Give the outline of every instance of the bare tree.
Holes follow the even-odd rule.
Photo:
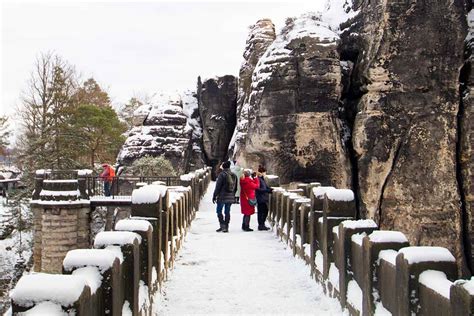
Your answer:
[[[73,104],[71,100],[77,88],[76,69],[58,56],[51,53],[46,53],[39,56],[36,60],[34,69],[31,74],[26,88],[21,97],[21,105],[18,112],[23,126],[21,134],[18,139],[19,159],[33,168],[60,168],[68,164],[67,155],[62,154],[61,133],[62,124],[66,121],[69,109]]]

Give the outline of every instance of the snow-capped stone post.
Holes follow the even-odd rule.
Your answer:
[[[302,248],[301,237],[301,213],[302,213],[301,209],[305,203],[310,203],[310,199],[304,198],[299,198],[293,201],[292,227],[292,233],[291,240],[292,238],[293,255],[295,256],[300,253]]]
[[[275,187],[273,190],[272,194],[270,194],[269,205],[269,214],[268,219],[272,226],[274,227],[278,224],[277,215],[279,212],[280,203],[281,199],[281,196],[284,190],[283,188],[279,187]]]
[[[396,258],[396,281],[397,295],[398,315],[409,315],[413,313],[417,314],[419,311],[419,278],[421,273],[427,270],[437,270],[445,273],[448,279],[454,281],[457,277],[457,268],[455,258],[447,248],[440,247],[416,246],[418,247],[407,247],[400,249]]]
[[[295,201],[301,198],[298,194],[290,193],[290,195],[287,202],[286,213],[285,215],[287,224],[286,229],[283,233],[284,233],[284,239],[290,246],[290,248],[293,244],[293,214],[295,211]]]
[[[132,203],[131,207],[132,217],[135,219],[145,219],[153,226],[152,235],[152,241],[151,243],[153,248],[152,255],[152,271],[155,269],[158,281],[161,282],[163,278],[161,266],[164,258],[161,254],[163,251],[163,244],[162,240],[163,236],[162,230],[163,208],[164,201],[167,194],[167,187],[163,185],[152,184],[133,190],[132,195]]]
[[[83,170],[78,170],[77,176],[78,182],[78,188],[82,199],[89,199],[89,192],[87,186],[87,177],[91,175],[92,174],[92,170],[86,169],[81,169]]]
[[[139,262],[140,270],[140,278],[148,288],[152,288],[152,279],[153,257],[152,253],[154,248],[153,239],[153,228],[151,224],[147,220],[141,219],[126,219],[118,221],[115,227],[115,231],[127,231],[136,233],[141,236],[140,251],[140,264]]]
[[[266,175],[265,179],[269,187],[279,187],[280,185],[280,180],[279,176],[275,175]]]
[[[55,274],[37,273],[22,276],[13,290],[10,294],[12,305],[12,314],[17,315],[23,312],[29,311],[33,314],[41,315],[46,313],[49,315],[62,315],[65,313],[73,315],[93,315],[90,302],[91,296],[90,288],[87,283],[87,279],[82,276],[74,275],[63,275]]]
[[[376,291],[384,303],[385,308],[396,314],[396,289],[394,286],[396,278],[396,257],[399,249],[410,246],[408,240],[403,233],[396,231],[382,231],[375,231],[362,239],[363,249],[363,265],[365,270],[363,274],[363,284],[362,288],[364,301],[363,305],[364,315],[373,315],[375,312],[375,302],[374,291]]]
[[[124,300],[123,293],[122,274],[121,276],[120,265],[123,257],[120,251],[112,251],[104,249],[76,249],[68,252],[63,262],[63,274],[70,274],[85,277],[90,288],[91,292],[91,307],[92,315],[116,315],[121,313]]]
[[[319,220],[323,215],[323,211],[315,211],[311,205],[311,209],[309,215],[309,235],[310,251],[311,259],[310,257],[311,271],[311,275],[317,278],[321,275],[322,271],[322,262],[321,265],[321,269],[318,273],[316,270],[316,255],[317,251],[321,252],[320,247],[319,241],[320,242],[321,229],[319,226]],[[321,256],[322,259],[322,253]]]
[[[140,252],[141,237],[137,233],[122,231],[108,231],[106,232],[101,232],[97,234],[94,243],[94,248],[99,249],[110,249],[114,251],[120,250],[123,255],[123,259],[121,267],[125,302],[124,305],[128,304],[132,307],[133,315],[138,315],[139,304],[138,299],[140,275],[140,260],[139,256]]]
[[[474,311],[474,280],[457,280],[450,289],[450,293],[451,313],[455,316],[472,315]]]
[[[307,203],[304,203],[301,208],[300,217],[300,224],[301,240],[302,248],[301,255],[302,259],[306,261],[309,265],[311,259],[310,246],[310,237],[309,239],[310,232],[310,228],[309,219],[311,207],[311,202]]]
[[[306,197],[309,197],[309,191],[308,193],[309,184],[307,183],[300,183],[298,184],[297,185],[297,189],[303,190],[302,195]]]
[[[452,315],[452,308],[450,298],[450,292],[453,282],[449,280],[444,272],[433,270],[428,270],[421,273],[419,277],[419,288],[418,292],[419,296],[419,305],[418,314],[423,315]]]
[[[340,299],[342,307],[346,306],[347,287],[352,274],[359,285],[362,284],[364,267],[362,245],[362,238],[377,229],[377,225],[374,221],[369,219],[370,220],[350,220],[344,221],[334,228],[334,230],[337,234],[337,240],[334,247],[335,251],[334,256],[336,266],[339,270],[339,279]],[[362,312],[362,302],[360,302],[360,312]]]
[[[281,228],[281,220],[282,208],[285,190],[281,189],[282,190],[275,191],[274,194],[275,195],[274,200],[275,198],[274,205],[274,221],[276,229],[275,232],[278,236]]]
[[[40,271],[54,273],[61,273],[62,269],[62,262],[67,252],[74,249],[81,248],[88,248],[90,245],[90,200],[81,198],[81,194],[78,186],[77,173],[75,179],[61,180],[44,179],[45,172],[40,170],[37,174],[37,184],[41,183],[41,188],[36,188],[32,200],[30,204],[34,214],[35,221],[34,265],[36,271]]]
[[[330,263],[334,262],[333,253],[333,228],[345,220],[354,219],[355,215],[355,208],[354,195],[352,191],[347,189],[333,189],[325,189],[323,205],[323,217],[317,220],[323,225],[320,225],[322,231],[320,243],[323,256],[323,276],[326,280],[328,276]],[[336,287],[340,287],[338,283]]]
[[[191,174],[180,175],[180,182],[181,186],[187,188],[187,193],[186,198],[187,196],[186,207],[186,218],[187,226],[189,226],[192,220],[193,212],[193,204],[194,206],[193,200],[194,194],[195,194],[193,189],[194,176]]]

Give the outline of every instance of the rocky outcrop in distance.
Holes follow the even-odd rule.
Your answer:
[[[119,154],[117,159],[119,163],[126,166],[132,164],[134,160],[138,159],[145,156],[163,156],[169,160],[178,172],[187,172],[192,169],[203,166],[201,144],[202,131],[199,116],[196,95],[190,91],[172,95],[163,93],[154,95],[148,103],[143,105],[134,112],[134,126],[127,134],[127,138]]]
[[[213,173],[214,177],[219,164],[228,159],[227,155],[229,143],[233,134],[236,123],[237,82],[237,78],[230,75],[213,78],[202,81],[198,78],[197,94],[199,115],[203,127],[202,136],[202,142],[204,157],[206,164],[213,167]]]
[[[345,130],[343,122],[338,117],[338,104],[341,94],[341,67],[337,50],[338,35],[329,28],[318,16],[308,14],[295,19],[288,19],[285,27],[273,42],[266,41],[264,46],[254,47],[255,51],[246,52],[245,56],[261,56],[253,71],[250,87],[239,87],[239,100],[243,100],[236,133],[233,155],[240,164],[254,167],[259,164],[265,164],[269,170],[279,175],[284,182],[296,180],[316,180],[341,187],[349,187],[351,183],[350,163],[343,140]],[[270,33],[267,21],[262,29],[266,34]],[[251,33],[259,29],[258,24],[252,28]],[[244,61],[243,67],[247,67],[250,61]],[[260,50],[267,45],[264,53]],[[267,34],[266,39],[272,38]]]

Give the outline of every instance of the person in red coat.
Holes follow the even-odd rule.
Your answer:
[[[247,231],[254,231],[249,227],[250,223],[250,219],[251,215],[255,213],[255,205],[257,204],[255,190],[259,188],[259,180],[255,173],[251,174],[249,170],[245,170],[240,180],[240,188],[241,186],[240,197],[241,211],[243,215],[242,230]]]

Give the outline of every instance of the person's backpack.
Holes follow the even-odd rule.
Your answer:
[[[225,188],[227,192],[235,192],[236,186],[237,185],[236,176],[231,172],[226,172],[226,184]]]

